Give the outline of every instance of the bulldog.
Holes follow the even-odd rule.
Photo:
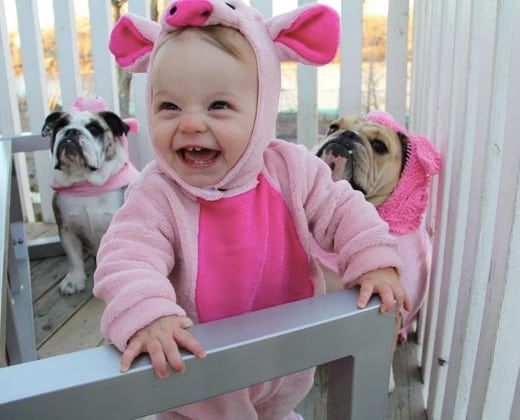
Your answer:
[[[331,170],[332,177],[335,181],[348,180],[352,187],[362,192],[368,201],[374,205],[382,218],[388,223],[390,231],[398,239],[398,249],[403,261],[403,270],[401,274],[401,281],[413,304],[413,308],[409,313],[403,310],[403,323],[399,333],[400,342],[406,340],[408,330],[423,304],[428,290],[431,242],[422,220],[428,201],[428,190],[431,176],[437,174],[440,168],[440,155],[431,142],[425,138],[413,134],[395,122],[391,115],[385,112],[375,111],[363,116],[347,117],[339,118],[331,123],[324,140],[312,151],[327,163]],[[334,290],[337,286],[335,255],[324,252],[314,243],[313,252],[322,265],[329,290]]]
[[[80,292],[85,289],[86,278],[83,256],[84,250],[95,257],[102,236],[106,230],[114,214],[123,204],[124,191],[131,181],[137,176],[138,172],[128,159],[126,134],[137,131],[137,122],[133,119],[123,120],[116,114],[107,110],[103,98],[78,98],[73,105],[71,112],[54,112],[47,116],[42,128],[42,136],[50,138],[50,149],[52,154],[53,176],[52,187],[54,191],[52,206],[58,228],[61,243],[67,257],[69,268],[68,273],[60,283],[59,287],[61,294],[68,295]]]
[[[325,161],[330,168],[332,177],[335,181],[348,180],[352,187],[362,192],[368,201],[374,205],[382,218],[388,223],[390,231],[398,239],[398,250],[403,262],[400,280],[412,302],[412,310],[408,312],[404,310],[396,320],[396,334],[399,342],[406,341],[408,332],[425,300],[429,285],[429,278],[431,255],[431,240],[422,221],[422,217],[428,203],[428,189],[431,176],[438,173],[440,168],[440,154],[426,138],[414,135],[395,122],[391,115],[385,112],[375,111],[364,116],[346,117],[339,118],[330,124],[325,139],[312,151],[320,158]],[[341,286],[341,280],[337,274],[336,254],[324,252],[314,241],[311,251],[321,264],[328,291],[338,290]],[[389,393],[396,387],[392,368],[391,369],[389,387]]]

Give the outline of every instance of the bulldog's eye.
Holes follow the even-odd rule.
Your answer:
[[[87,130],[94,136],[98,136],[102,134],[103,134],[104,130],[102,127],[95,123],[91,123],[91,124],[86,125]]]
[[[329,135],[338,130],[339,129],[339,125],[337,124],[331,124],[329,127],[329,128],[326,134]]]
[[[376,139],[372,141],[371,145],[373,149],[376,153],[381,155],[387,153],[388,153],[388,149],[384,142],[378,139]]]
[[[227,2],[225,4],[232,9],[235,10],[236,7],[233,5]]]

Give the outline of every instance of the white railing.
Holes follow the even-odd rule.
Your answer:
[[[416,0],[415,8],[414,66],[411,117],[411,128],[435,140],[443,156],[442,171],[434,190],[431,220],[436,229],[432,278],[423,355],[424,393],[430,419],[520,419],[520,327],[520,307],[515,301],[520,295],[519,267],[520,255],[520,202],[519,179],[520,145],[517,132],[518,110],[520,106],[520,3],[516,0],[493,1],[479,0]]]

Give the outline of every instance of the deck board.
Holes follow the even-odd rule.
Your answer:
[[[103,339],[99,330],[99,326],[102,312],[104,307],[104,303],[92,296],[79,310],[38,349],[38,357],[43,358],[99,346],[102,343]]]
[[[47,291],[34,301],[33,306],[37,347],[38,348],[44,343],[76,313],[92,296],[92,274],[94,270],[94,262],[92,258],[87,259],[85,266],[87,274],[86,290],[81,293],[68,296],[64,296],[59,292],[58,285],[59,281],[64,277],[67,271],[66,260],[62,257],[58,257],[62,263],[57,265],[55,261],[53,268],[49,270],[49,276],[33,277],[33,283],[42,282],[37,287],[46,289]]]
[[[93,347],[107,343],[102,338],[99,331],[99,324],[104,304],[92,296],[92,275],[95,263],[93,258],[87,258],[86,265],[88,277],[86,290],[79,294],[70,296],[61,296],[57,286],[68,270],[65,256],[31,261],[31,270],[34,306],[34,315],[37,339],[38,357],[43,358]],[[398,345],[393,362],[397,389],[389,396],[385,420],[426,420],[422,398],[417,352],[417,346],[412,337],[408,342]],[[327,390],[327,371],[325,367],[317,367],[314,387],[296,409],[307,420],[326,420]],[[34,224],[38,226],[27,226],[26,231],[29,239],[34,239],[40,236],[54,236],[57,232],[54,225]],[[146,420],[153,418],[148,416]]]

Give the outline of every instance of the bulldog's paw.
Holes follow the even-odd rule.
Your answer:
[[[77,273],[69,272],[65,277],[60,283],[59,288],[62,295],[71,295],[83,291],[85,288],[86,277],[84,273]]]

